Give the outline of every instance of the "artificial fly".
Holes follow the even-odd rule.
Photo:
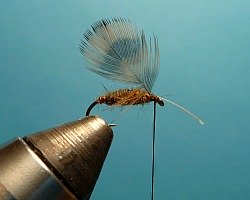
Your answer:
[[[100,104],[105,104],[109,106],[141,105],[153,101],[154,105],[152,152],[152,168],[151,199],[153,200],[154,196],[154,182],[155,160],[155,141],[156,119],[156,104],[163,106],[165,101],[179,108],[187,113],[203,125],[203,121],[189,111],[185,108],[170,100],[162,98],[151,93],[152,88],[158,74],[160,61],[158,41],[156,36],[150,37],[148,42],[142,29],[140,29],[128,20],[121,18],[113,18],[111,19],[102,19],[91,26],[84,34],[84,38],[79,46],[79,48],[83,56],[87,63],[88,69],[102,76],[115,81],[128,83],[136,85],[138,86],[136,88],[128,89],[122,89],[108,93],[97,98],[89,107],[86,112],[86,116],[88,116],[95,105]]]

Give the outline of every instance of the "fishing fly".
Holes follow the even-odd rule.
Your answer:
[[[90,115],[91,110],[98,104],[105,104],[110,107],[115,106],[142,105],[150,102],[154,102],[153,130],[152,151],[152,167],[151,200],[154,196],[154,187],[155,147],[156,103],[164,107],[164,101],[173,105],[179,108],[187,113],[201,124],[204,124],[202,120],[182,106],[170,100],[155,95],[151,92],[159,71],[160,57],[158,41],[157,37],[154,35],[148,39],[146,37],[143,30],[134,25],[130,20],[122,18],[114,18],[110,19],[102,19],[94,24],[84,33],[84,37],[79,46],[79,48],[87,64],[87,68],[99,75],[115,81],[133,84],[137,87],[129,89],[122,89],[115,91],[109,92],[97,98],[88,108],[86,112],[86,116]]]

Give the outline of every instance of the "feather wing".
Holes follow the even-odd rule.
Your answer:
[[[111,20],[107,19],[101,20],[92,25],[92,28],[87,30],[84,34],[84,39],[81,41],[80,50],[88,64],[88,69],[102,76],[115,81],[137,84],[147,91],[150,92],[157,76],[159,67],[159,50],[157,38],[154,35],[149,41],[149,46],[147,43],[144,31],[139,29],[128,20],[120,18],[112,18]]]

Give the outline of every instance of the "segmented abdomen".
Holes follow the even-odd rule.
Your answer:
[[[110,106],[118,106],[135,105],[148,103],[152,101],[156,101],[157,102],[161,105],[161,101],[159,97],[149,93],[143,90],[139,89],[123,89],[112,92],[110,92],[107,94],[99,97],[97,101],[101,104],[104,103]]]

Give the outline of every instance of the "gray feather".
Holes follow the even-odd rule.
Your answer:
[[[79,46],[80,50],[88,64],[88,69],[102,76],[115,81],[137,84],[149,92],[150,92],[157,76],[159,67],[159,49],[157,39],[156,37],[150,38],[149,45],[148,47],[147,42],[143,30],[140,30],[128,20],[120,18],[115,18],[111,19],[103,19],[92,25],[92,29],[88,29],[84,34],[84,38]]]

